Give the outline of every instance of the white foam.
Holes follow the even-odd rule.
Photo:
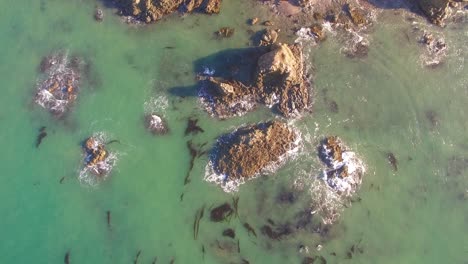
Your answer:
[[[167,97],[163,95],[158,95],[160,96],[151,97],[148,101],[144,103],[144,110],[146,114],[156,113],[161,114],[165,114],[167,109],[169,105],[169,101]]]

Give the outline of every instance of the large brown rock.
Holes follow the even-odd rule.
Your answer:
[[[148,23],[160,20],[164,16],[172,13],[178,10],[185,12],[201,11],[208,14],[219,13],[222,0],[116,0],[119,6],[123,15],[127,16],[131,16],[138,20]]]
[[[216,154],[213,161],[214,168],[218,173],[226,176],[228,180],[234,180],[242,178],[247,179],[259,175],[269,166],[278,164],[283,156],[289,151],[296,147],[297,134],[285,124],[277,121],[272,121],[253,125],[240,128],[230,134],[220,138],[215,149]]]

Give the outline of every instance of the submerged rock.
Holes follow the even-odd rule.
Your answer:
[[[443,25],[445,19],[450,11],[449,10],[449,3],[455,1],[449,0],[412,0],[419,6],[422,11],[432,23],[439,25]]]
[[[103,176],[109,173],[112,168],[112,164],[108,162],[109,153],[105,148],[105,143],[98,138],[93,136],[86,139],[82,147],[85,153],[85,164],[87,169],[97,176]]]
[[[80,78],[80,63],[75,63],[75,60],[69,61],[67,54],[63,53],[58,53],[45,57],[40,64],[40,71],[45,74],[45,77],[39,81],[36,87],[37,90],[34,99],[37,104],[46,109],[51,113],[59,117],[65,114],[76,99],[78,94]],[[77,61],[81,61],[78,58]]]
[[[318,148],[318,155],[320,159],[328,168],[323,171],[321,178],[334,190],[340,195],[349,196],[355,192],[359,187],[362,181],[362,177],[365,171],[365,168],[362,161],[358,158],[354,152],[349,151],[339,138],[335,136],[329,136],[323,140]]]
[[[258,44],[260,46],[267,46],[271,45],[275,43],[278,37],[279,29],[264,29],[261,33],[261,35]]]
[[[145,116],[145,120],[147,129],[154,134],[159,135],[163,135],[167,133],[168,133],[169,129],[165,120],[157,114],[152,113]]]
[[[443,36],[436,36],[432,33],[424,31],[422,36],[419,41],[421,45],[424,45],[426,49],[425,53],[420,56],[422,60],[424,65],[430,67],[434,67],[440,65],[444,60],[447,55],[447,45]]]
[[[290,128],[286,124],[276,121],[269,121],[271,122],[257,124],[239,128],[235,131],[219,139],[212,155],[212,162],[216,173],[224,176],[226,181],[252,178],[266,172],[270,168],[278,166],[288,153],[297,147],[297,143],[299,136]]]
[[[214,33],[219,37],[224,38],[230,38],[234,34],[235,30],[234,28],[228,27],[223,27]]]
[[[166,15],[176,12],[178,10],[188,13],[196,11],[208,14],[216,14],[220,12],[221,4],[222,0],[147,0],[143,1],[139,0],[117,0],[117,4],[124,16],[129,16],[139,21],[142,21],[148,23],[154,22],[159,20]]]
[[[262,49],[262,53],[257,62],[257,66],[254,83],[248,85],[235,80],[230,81],[215,79],[210,77],[204,80],[200,94],[203,103],[206,109],[210,114],[219,118],[224,118],[242,115],[256,107],[257,103],[261,103],[270,106],[274,106],[279,113],[286,117],[292,117],[301,113],[309,107],[311,103],[310,96],[310,84],[305,75],[304,64],[301,44],[295,44],[293,45],[281,44],[272,46],[266,52]]]
[[[94,15],[94,19],[99,22],[102,22],[104,18],[104,14],[102,10],[103,9],[97,8],[96,7]]]

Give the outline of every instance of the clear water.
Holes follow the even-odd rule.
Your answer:
[[[313,147],[306,148],[299,157],[272,176],[259,178],[242,186],[239,192],[239,215],[224,223],[210,223],[208,210],[201,222],[197,240],[192,236],[195,212],[204,205],[208,208],[233,199],[233,195],[224,193],[219,187],[203,181],[207,156],[198,157],[190,174],[190,184],[184,185],[190,159],[186,145],[189,140],[210,147],[218,136],[242,124],[275,118],[267,109],[226,121],[215,120],[202,111],[194,94],[195,72],[203,62],[211,61],[213,54],[230,49],[244,48],[249,40],[247,18],[266,15],[264,8],[255,8],[251,1],[241,1],[246,5],[225,1],[222,14],[218,16],[193,15],[184,17],[172,16],[150,27],[134,27],[124,24],[106,8],[104,23],[96,23],[92,17],[96,3],[92,0],[76,1],[41,0],[30,2],[1,3],[0,15],[2,95],[0,99],[1,145],[0,209],[3,240],[0,246],[0,263],[63,263],[66,251],[70,253],[70,263],[132,263],[140,250],[139,263],[151,263],[156,256],[159,263],[219,263],[239,263],[243,257],[253,263],[299,263],[304,256],[324,255],[328,263],[465,263],[468,258],[468,193],[468,151],[467,136],[468,70],[466,66],[468,31],[467,23],[442,29],[450,46],[446,64],[436,69],[423,68],[420,62],[421,47],[417,44],[409,23],[391,11],[381,17],[371,36],[371,49],[367,59],[351,60],[339,53],[340,42],[332,38],[309,53],[315,69],[315,97],[314,112],[294,122],[315,145],[322,135],[337,134],[363,158],[368,166],[368,172],[358,195],[362,200],[347,208],[326,239],[311,233],[302,233],[281,241],[270,241],[258,230],[270,218],[277,222],[287,222],[290,217],[305,207],[313,194],[300,192],[298,201],[292,205],[277,202],[278,191],[291,186],[295,179],[315,175],[319,169]],[[59,49],[81,56],[92,65],[72,113],[64,120],[56,120],[32,102],[35,83],[39,75],[37,69],[42,57]],[[77,177],[82,164],[81,141],[93,133],[103,131],[112,139],[121,141],[108,147],[120,155],[111,177],[94,188],[79,182]],[[153,137],[143,127],[144,103],[159,95],[169,99],[169,106],[164,112],[172,131],[168,136]],[[206,133],[184,136],[187,117],[196,117]],[[222,41],[213,37],[213,32],[224,25],[237,28],[234,37]],[[48,134],[39,148],[35,149],[35,140],[40,126],[46,126]],[[398,158],[398,170],[394,172],[385,157],[390,151]],[[236,240],[221,238],[221,231],[228,227],[236,229]],[[249,236],[242,226],[246,221],[256,229],[258,237]],[[347,259],[347,253],[354,243],[363,250]],[[437,115],[439,125],[433,126],[426,115],[431,111]],[[332,113],[327,105],[332,99],[338,104],[338,113]],[[310,253],[299,253],[299,245],[307,246]],[[111,211],[111,227],[107,226],[106,211]],[[217,241],[224,247],[233,247],[232,252],[219,249]],[[319,251],[315,249],[318,244],[324,247]]]

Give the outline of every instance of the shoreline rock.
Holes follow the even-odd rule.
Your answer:
[[[134,20],[149,23],[155,22],[161,19],[165,16],[178,11],[185,13],[199,12],[209,14],[217,14],[220,12],[222,0],[144,0],[117,0],[117,5],[120,10],[120,13],[124,16],[130,17],[133,19],[126,19],[130,22]]]

